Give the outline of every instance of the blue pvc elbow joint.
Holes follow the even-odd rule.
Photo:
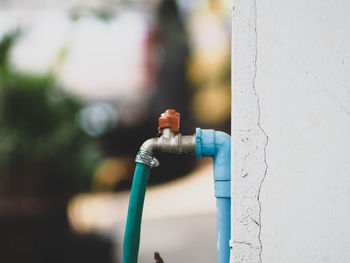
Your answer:
[[[212,157],[213,159],[214,180],[215,196],[217,199],[217,237],[218,263],[229,263],[230,253],[230,245],[229,245],[231,233],[231,189],[231,139],[230,135],[220,131],[196,128],[196,156],[198,159],[204,157]]]
[[[215,197],[231,197],[230,187],[231,189],[231,136],[223,132],[214,130],[208,129],[203,130],[199,128],[196,128],[196,155],[197,159],[204,157],[212,157],[213,159],[214,170],[215,192]]]

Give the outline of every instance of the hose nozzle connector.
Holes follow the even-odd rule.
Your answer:
[[[158,160],[152,155],[148,153],[143,151],[139,151],[137,155],[136,154],[135,162],[140,163],[146,164],[147,165],[151,168],[154,168],[159,166],[160,164]]]

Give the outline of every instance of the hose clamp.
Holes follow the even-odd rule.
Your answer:
[[[143,151],[139,151],[137,155],[136,154],[135,162],[140,163],[146,164],[147,165],[151,168],[154,168],[159,166],[160,164],[158,160],[154,157],[148,153],[147,153]]]

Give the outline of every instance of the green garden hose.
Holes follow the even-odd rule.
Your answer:
[[[137,263],[140,239],[140,235],[142,215],[145,194],[148,182],[150,168],[159,165],[158,161],[151,155],[142,151],[137,154],[136,160],[136,165],[131,191],[128,212],[126,225],[124,237],[123,254],[123,263]]]

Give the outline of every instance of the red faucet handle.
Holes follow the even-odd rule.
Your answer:
[[[173,133],[179,132],[180,122],[180,114],[178,113],[173,109],[169,109],[164,112],[164,114],[163,112],[159,118],[159,131],[164,128],[170,128]]]

